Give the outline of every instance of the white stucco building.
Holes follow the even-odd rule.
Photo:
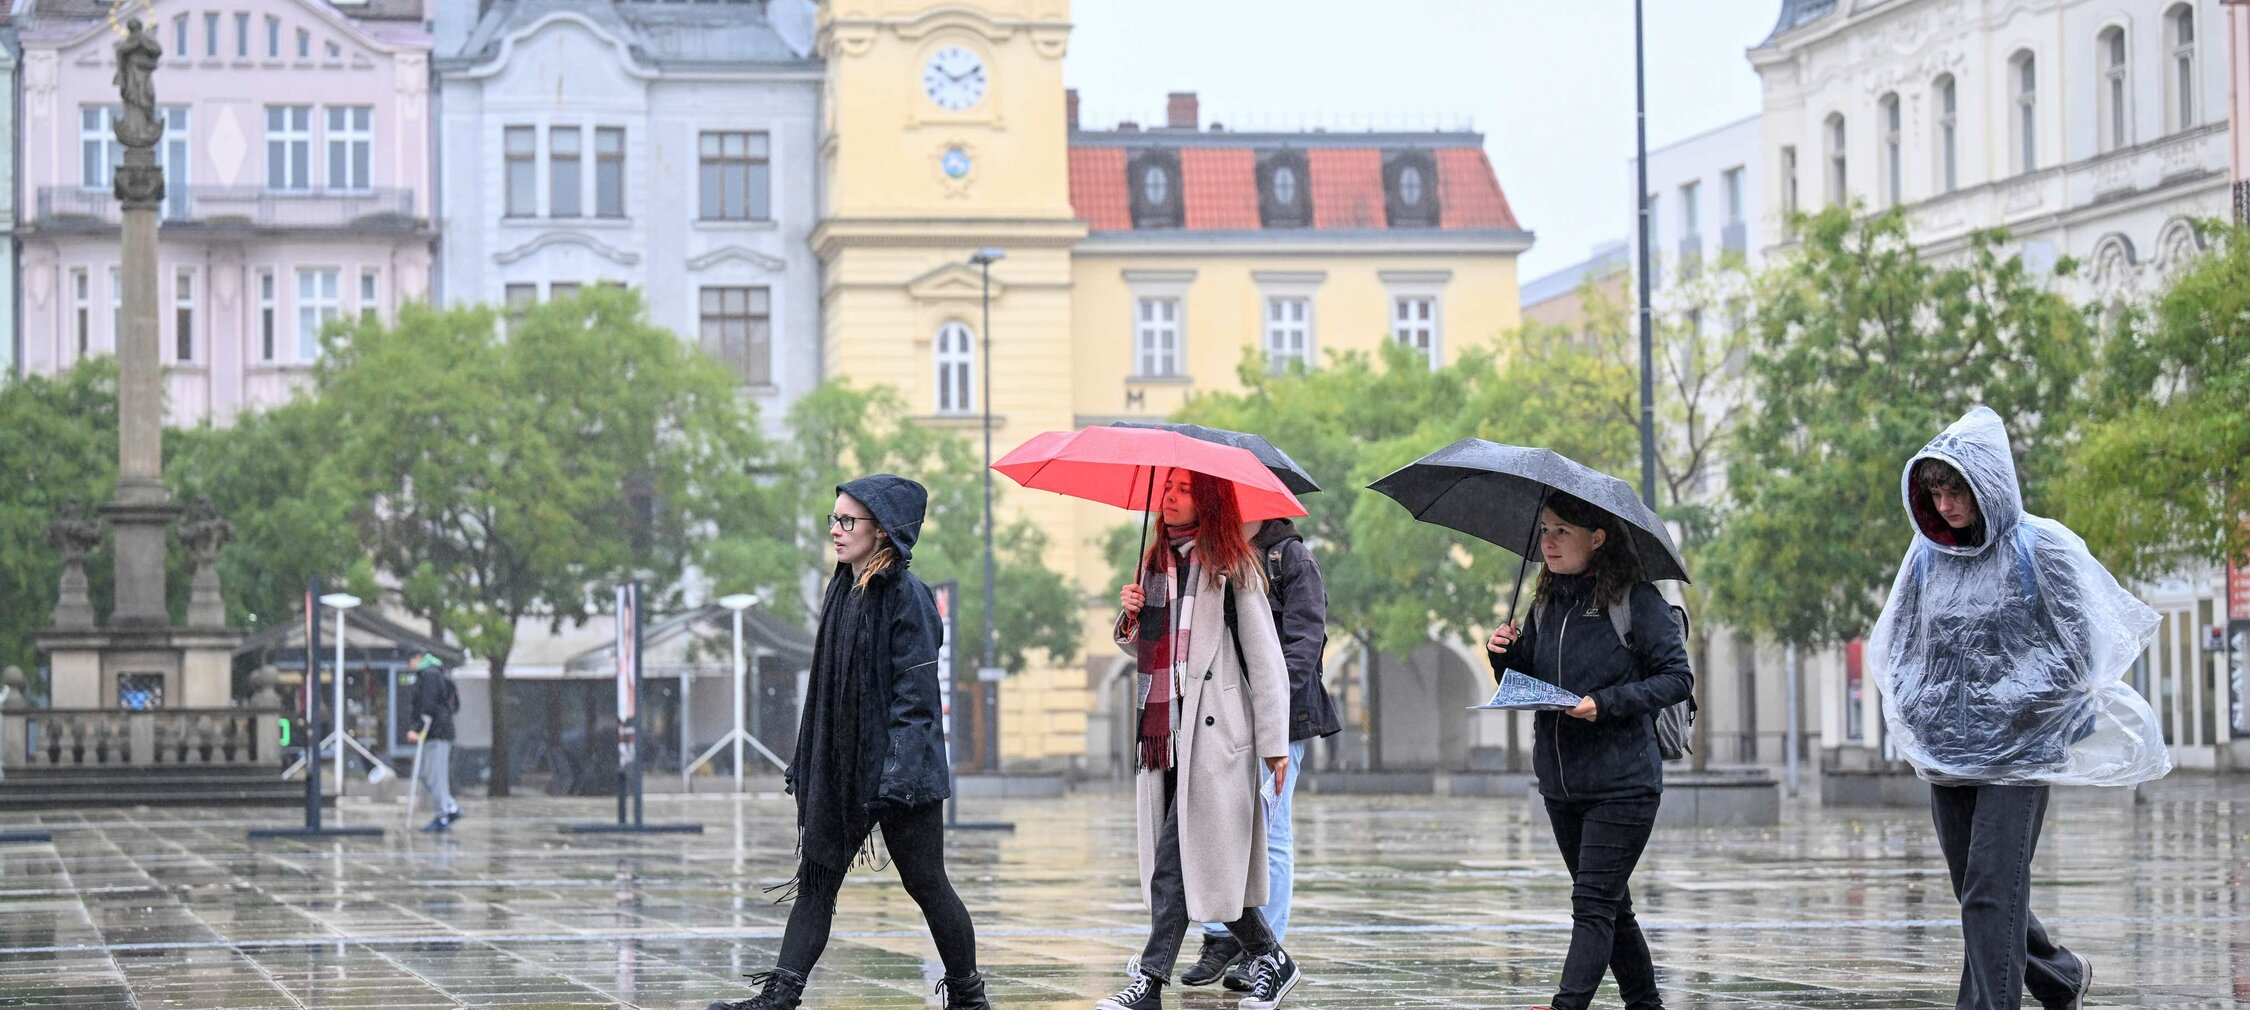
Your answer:
[[[1763,116],[1751,116],[1648,151],[1648,176],[1655,289],[1659,294],[1703,266],[1716,263],[1726,254],[1740,255],[1753,268],[1763,263],[1765,249],[1781,231],[1780,222],[1768,213]],[[1639,159],[1628,159],[1625,198],[1635,241],[1641,224],[1631,197],[1639,183]]]
[[[1766,201],[1778,214],[1852,202],[1870,210],[1903,206],[1915,244],[1938,257],[1960,250],[1973,229],[2002,228],[2033,268],[2073,257],[2081,267],[2057,289],[2085,303],[2144,296],[2169,271],[2201,252],[2191,221],[2226,216],[2230,208],[2229,65],[2222,0],[1783,0],[1774,33],[1748,55],[1764,82],[1763,149]],[[2182,767],[2230,767],[2240,732],[2221,653],[2206,648],[2211,626],[2223,621],[2223,581],[2217,571],[2190,571],[2136,590],[2164,620],[2135,677],[2164,722],[2175,757]],[[1806,663],[1821,744],[1848,767],[1882,749],[1879,702],[1856,645]]]
[[[440,300],[522,306],[604,283],[640,289],[653,321],[700,345],[735,370],[769,427],[819,378],[818,265],[806,240],[817,218],[816,120],[822,75],[808,55],[813,25],[810,1],[681,4],[651,0],[466,0],[439,6]]]

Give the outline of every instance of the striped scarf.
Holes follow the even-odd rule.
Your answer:
[[[1173,766],[1172,738],[1177,729],[1183,669],[1188,656],[1196,588],[1203,572],[1192,555],[1195,526],[1174,527],[1166,523],[1164,531],[1170,549],[1159,553],[1159,564],[1145,567],[1142,578],[1144,601],[1138,617],[1137,703],[1141,711],[1138,736],[1141,768],[1154,771]]]

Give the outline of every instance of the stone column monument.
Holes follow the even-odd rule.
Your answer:
[[[114,194],[121,206],[121,328],[117,338],[119,414],[119,477],[115,500],[99,508],[113,538],[115,607],[98,629],[85,593],[83,559],[100,538],[100,527],[79,513],[61,516],[49,532],[67,567],[52,627],[39,634],[37,644],[52,660],[52,705],[57,708],[115,708],[124,697],[151,698],[161,707],[223,707],[232,704],[231,659],[239,634],[225,627],[214,560],[232,529],[205,504],[181,532],[196,556],[197,570],[187,627],[174,627],[165,594],[168,528],[180,513],[162,479],[163,379],[158,324],[157,228],[166,181],[154,153],[164,131],[151,78],[164,54],[148,27],[134,19],[115,49],[122,111],[113,128],[124,154],[114,176]]]

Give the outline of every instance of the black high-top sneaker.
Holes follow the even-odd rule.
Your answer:
[[[1274,1010],[1303,978],[1295,961],[1283,950],[1277,948],[1271,953],[1254,958],[1252,962],[1251,987],[1238,1005],[1241,1010]]]
[[[1143,971],[1137,957],[1128,964],[1129,984],[1118,992],[1102,999],[1095,1006],[1095,1010],[1161,1010],[1161,990],[1167,981]]]
[[[991,1010],[991,1004],[985,993],[985,981],[981,973],[973,972],[961,979],[947,977],[940,980],[936,990],[944,997],[944,1010]]]
[[[1242,960],[1243,951],[1239,941],[1229,934],[1213,934],[1205,931],[1198,960],[1181,974],[1180,982],[1183,986],[1200,987],[1212,985]]]
[[[760,994],[748,999],[732,1002],[720,1001],[711,1003],[706,1010],[798,1010],[807,980],[793,972],[778,967],[769,971],[746,976],[752,984],[764,986]]]

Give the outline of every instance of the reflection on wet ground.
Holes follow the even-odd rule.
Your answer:
[[[144,810],[41,815],[55,844],[0,846],[0,1007],[170,1008],[690,1007],[741,994],[739,975],[771,966],[787,911],[760,892],[792,873],[791,809],[784,798],[649,798],[649,820],[702,821],[705,835],[563,835],[558,824],[605,817],[604,802],[527,799],[478,803],[448,837],[394,829],[382,840],[248,843],[245,828],[285,822],[286,811]],[[1960,953],[1954,906],[1925,810],[1830,811],[1793,807],[1781,829],[1662,830],[1636,878],[1635,905],[1652,935],[1670,1008],[1951,1007]],[[1305,796],[1298,801],[1298,893],[1290,944],[1310,976],[1289,1007],[1520,1007],[1545,1002],[1568,939],[1568,884],[1541,814],[1522,800]],[[2180,777],[2135,805],[2119,792],[2057,796],[2037,866],[2035,906],[2059,938],[2097,963],[2094,1006],[2250,1007],[2250,912],[2241,896],[2250,845],[2250,780]],[[1144,934],[1126,793],[1091,791],[1061,800],[971,803],[966,816],[1013,819],[1014,834],[955,832],[949,843],[954,879],[979,926],[982,963],[1000,1008],[1084,1008],[1115,987]],[[938,969],[916,908],[888,872],[855,872],[844,892],[836,937],[814,981],[810,1008],[930,1007]],[[1172,990],[1170,1006],[1233,1010],[1231,993]],[[397,811],[347,803],[347,820],[395,819]]]

